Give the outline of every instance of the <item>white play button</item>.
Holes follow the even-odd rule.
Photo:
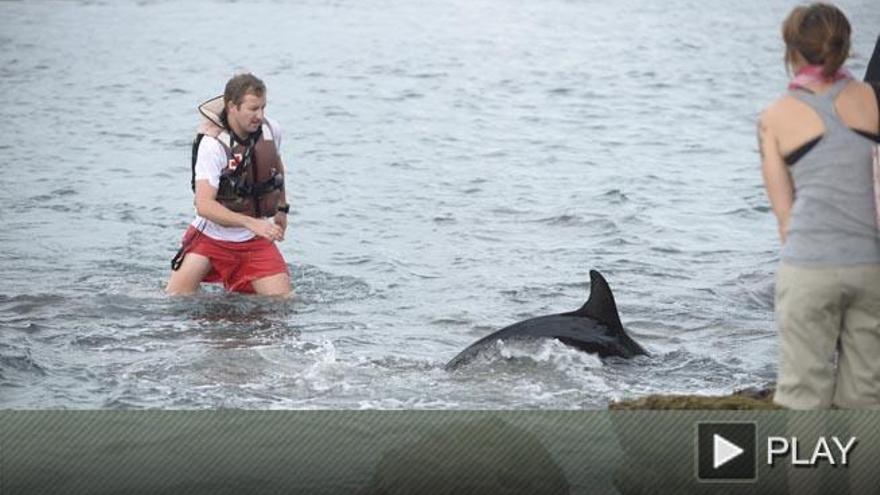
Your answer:
[[[713,438],[713,469],[716,469],[742,454],[744,450],[720,435],[714,433]]]
[[[757,477],[757,425],[753,422],[697,422],[695,454],[697,480],[704,482],[737,481],[755,481]]]

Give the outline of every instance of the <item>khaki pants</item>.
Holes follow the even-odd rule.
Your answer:
[[[842,267],[806,267],[781,263],[776,284],[776,316],[780,340],[779,350],[780,356],[775,402],[793,409],[822,409],[832,407],[866,409],[880,409],[880,265],[857,265]]]

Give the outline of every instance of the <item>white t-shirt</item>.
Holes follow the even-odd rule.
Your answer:
[[[200,142],[195,167],[195,180],[207,180],[212,187],[219,188],[219,182],[221,174],[228,164],[228,160],[225,147],[216,139],[206,135]],[[213,239],[218,240],[236,242],[245,242],[256,236],[252,231],[243,227],[225,227],[202,217],[197,214],[192,224],[197,229],[202,230],[203,234]],[[266,118],[271,130],[280,157],[281,147],[281,131],[278,123],[274,120]],[[274,220],[270,217],[266,217],[267,223]]]

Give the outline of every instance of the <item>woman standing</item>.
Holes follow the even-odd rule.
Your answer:
[[[764,180],[783,244],[776,288],[776,316],[780,338],[780,360],[775,401],[784,406],[800,409],[840,408],[880,408],[880,237],[874,188],[873,153],[880,136],[877,96],[871,86],[854,80],[842,66],[850,51],[850,25],[843,12],[830,4],[817,3],[795,8],[783,22],[782,33],[786,48],[785,63],[794,75],[787,94],[769,106],[760,118],[758,131]]]

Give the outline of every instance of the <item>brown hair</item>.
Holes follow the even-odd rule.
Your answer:
[[[840,68],[849,55],[851,27],[847,18],[837,7],[824,3],[815,3],[794,8],[782,24],[782,35],[786,46],[785,61],[788,69],[792,67],[797,52],[810,64],[821,65],[823,75],[829,78]]]
[[[250,73],[243,73],[233,77],[227,82],[224,92],[224,108],[227,103],[231,102],[237,107],[241,104],[246,94],[250,93],[258,97],[264,96],[266,92],[266,87],[262,80]]]

